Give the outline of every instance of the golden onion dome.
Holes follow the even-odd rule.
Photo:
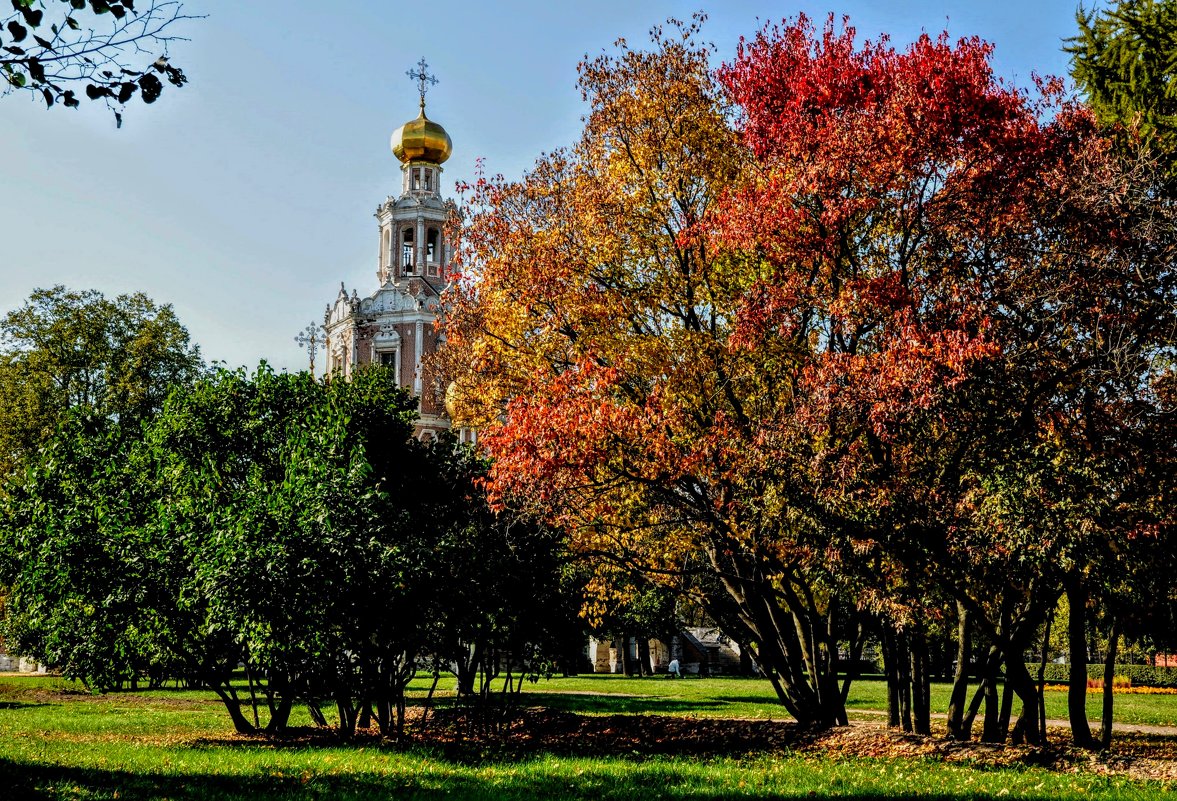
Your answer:
[[[414,120],[407,122],[395,131],[391,138],[391,149],[396,158],[403,163],[422,161],[437,164],[445,162],[452,154],[452,141],[443,126],[426,118],[423,101],[419,116]]]

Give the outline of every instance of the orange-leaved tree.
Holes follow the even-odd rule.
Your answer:
[[[581,64],[581,86],[591,109],[578,145],[543,157],[521,181],[481,180],[472,187],[458,252],[462,267],[445,320],[453,412],[478,426],[495,463],[490,480],[496,497],[558,520],[602,567],[619,566],[685,589],[755,658],[792,714],[805,724],[844,722],[845,687],[836,686],[839,628],[847,609],[869,609],[913,647],[889,657],[927,668],[919,645],[935,588],[970,614],[1026,703],[1020,727],[1032,739],[1037,701],[1021,656],[1054,598],[1075,538],[1045,536],[1043,518],[1009,509],[1032,482],[1022,473],[995,485],[993,469],[1040,446],[1051,410],[1065,407],[1065,366],[1034,348],[1051,311],[1051,286],[1074,233],[1093,229],[1082,203],[1059,205],[1071,166],[1093,157],[1090,116],[1057,100],[1057,87],[1046,82],[1036,100],[995,80],[984,42],[924,37],[901,52],[885,41],[857,45],[853,29],[829,21],[820,33],[803,16],[744,43],[734,62],[712,75],[696,22],[669,36],[656,28],[648,53],[626,48]],[[1076,326],[1051,331],[1064,343]],[[927,728],[926,694],[916,719]]]
[[[1140,428],[1165,424],[1157,391],[1158,359],[1173,354],[1172,215],[1140,168],[1117,157],[1098,135],[1087,110],[1061,100],[1059,83],[1041,80],[1033,97],[997,81],[988,63],[991,48],[978,40],[923,37],[901,52],[884,41],[857,46],[853,29],[830,18],[819,33],[802,16],[795,24],[766,28],[719,74],[742,114],[743,140],[752,152],[755,177],[725,200],[719,224],[721,241],[757,255],[762,275],[741,312],[737,338],[751,348],[785,337],[811,346],[781,427],[806,426],[808,448],[779,450],[798,473],[808,472],[810,491],[793,493],[791,501],[862,549],[877,547],[902,569],[911,610],[918,577],[931,578],[992,645],[987,682],[995,697],[997,666],[1004,660],[1008,683],[1024,703],[1015,733],[1040,739],[1040,698],[1025,665],[1025,651],[1061,592],[1064,574],[1084,570],[1111,540],[1157,519],[1142,498],[1156,482],[1140,469]],[[1010,705],[988,706],[986,737],[1004,740]],[[953,732],[968,736],[961,709],[966,664],[961,660]],[[919,620],[900,612],[892,621],[918,633]]]
[[[698,21],[654,32],[649,52],[627,48],[580,64],[580,83],[590,110],[578,145],[546,156],[520,181],[485,180],[472,187],[458,254],[463,270],[445,320],[455,413],[483,427],[481,440],[495,458],[492,479],[498,497],[524,503],[567,526],[578,551],[599,556],[601,593],[607,593],[609,566],[640,570],[651,578],[686,589],[742,645],[751,649],[790,712],[804,723],[845,721],[841,691],[834,685],[836,650],[829,624],[836,589],[816,527],[784,502],[778,460],[767,442],[754,446],[761,418],[777,416],[800,358],[795,343],[781,339],[755,349],[733,346],[738,315],[757,276],[755,260],[712,244],[708,231],[718,199],[745,178],[745,155],[709,63],[710,48],[697,42]]]

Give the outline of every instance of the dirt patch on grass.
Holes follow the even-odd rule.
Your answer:
[[[538,709],[526,710],[497,735],[480,735],[470,722],[456,715],[436,717],[424,732],[416,731],[409,736],[415,744],[442,749],[446,755],[456,759],[505,758],[544,754],[576,756],[668,756],[694,758],[723,757],[750,757],[773,753],[796,754],[818,758],[884,758],[917,759],[982,766],[988,768],[1041,767],[1061,772],[1120,774],[1136,779],[1177,781],[1177,738],[1135,734],[1117,738],[1113,752],[1098,754],[1069,747],[1069,732],[1054,730],[1047,746],[1021,746],[949,741],[941,735],[926,736],[907,734],[866,722],[819,732],[786,722],[645,715],[587,715]]]

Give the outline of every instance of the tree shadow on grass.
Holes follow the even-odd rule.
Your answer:
[[[532,691],[526,693],[525,700],[528,705],[539,706],[552,710],[596,714],[649,714],[672,715],[721,709],[726,705],[724,699],[694,700],[657,696],[560,692]]]
[[[724,696],[715,696],[715,700],[728,704],[750,704],[773,705],[779,707],[783,715],[788,713],[775,696],[759,695],[750,695],[738,696],[726,695]]]
[[[249,776],[190,774],[137,773],[124,770],[55,766],[0,759],[0,787],[4,787],[7,798],[43,801],[84,798],[118,798],[123,801],[263,801],[300,799],[342,801],[385,801],[389,799],[518,799],[551,798],[608,801],[615,799],[694,799],[698,801],[716,801],[733,795],[705,785],[705,779],[662,763],[645,770],[641,765],[624,772],[607,765],[580,770],[575,775],[553,771],[520,771],[511,776],[462,770],[445,774],[390,776],[361,772],[341,774],[303,773],[299,775]],[[866,801],[887,798],[919,798],[925,801],[948,801],[965,797],[954,795],[903,795],[860,792],[841,786],[832,789],[839,798]],[[754,797],[784,801],[799,801],[820,795],[801,791],[793,793],[759,793]],[[971,801],[989,801],[994,795],[968,794]]]
[[[49,706],[49,704],[41,702],[9,701],[0,701],[0,711],[5,710],[27,709],[32,708]]]

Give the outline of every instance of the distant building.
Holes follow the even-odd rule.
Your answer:
[[[324,321],[327,374],[348,377],[354,369],[371,364],[382,364],[395,369],[399,384],[420,398],[419,434],[426,435],[450,428],[444,409],[444,388],[438,387],[423,373],[423,361],[442,344],[434,326],[453,250],[445,235],[446,224],[456,210],[453,201],[444,199],[440,193],[442,165],[452,154],[452,141],[443,127],[425,115],[425,89],[434,79],[428,75],[423,59],[419,70],[409,74],[420,82],[420,114],[392,133],[391,150],[401,163],[402,185],[398,196],[389,196],[376,210],[379,238],[377,289],[362,298],[354,288],[350,294],[342,284],[334,303],[327,306]],[[471,441],[474,432],[462,432],[462,440]]]

